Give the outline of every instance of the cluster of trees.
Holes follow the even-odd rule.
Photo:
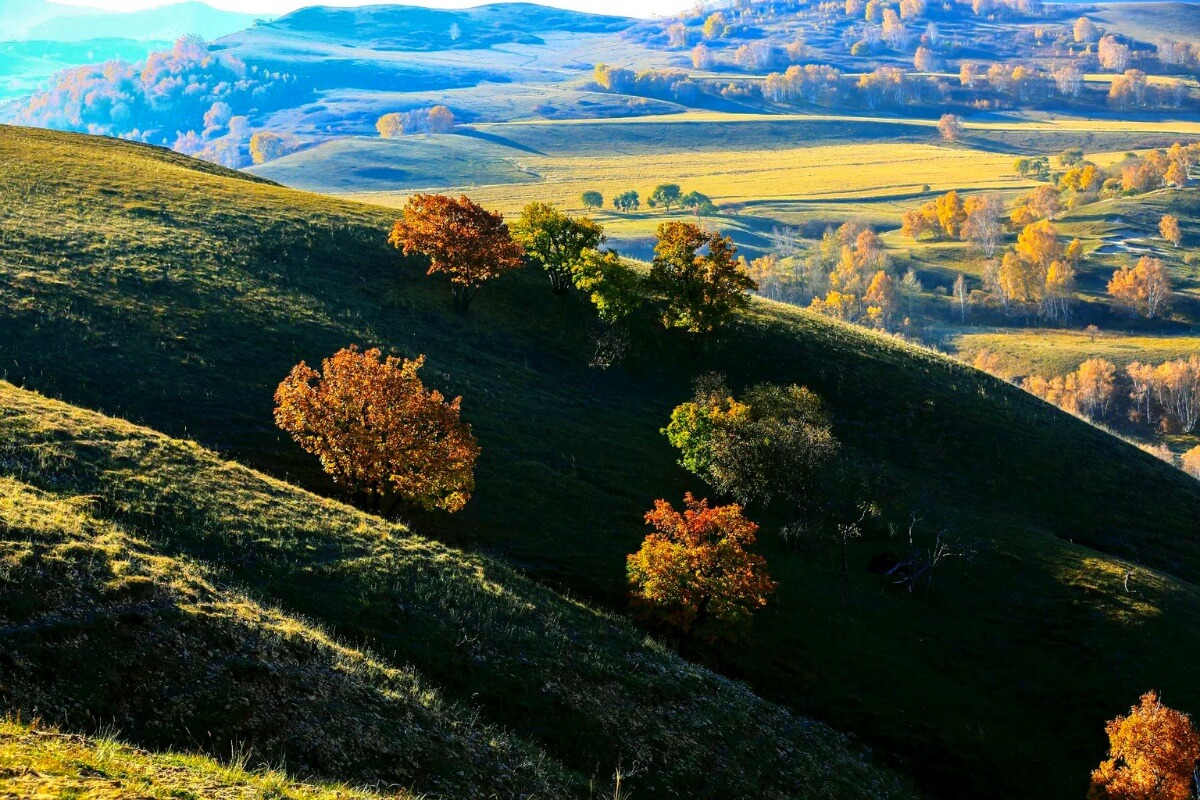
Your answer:
[[[968,289],[966,278],[960,275],[950,290],[965,322],[968,305],[988,305],[1008,313],[1035,314],[1053,322],[1069,318],[1077,288],[1077,274],[1084,256],[1081,240],[1064,240],[1053,220],[1064,208],[1093,200],[1104,173],[1083,158],[1082,149],[1066,149],[1057,159],[1066,170],[1056,173],[1057,185],[1045,184],[1018,198],[1008,210],[997,193],[981,193],[964,197],[952,190],[904,213],[900,232],[916,240],[965,241],[986,257],[981,288]],[[901,278],[889,271],[890,260],[879,237],[866,226],[853,222],[828,230],[819,242],[806,248],[797,231],[776,228],[772,252],[744,265],[766,296],[802,305],[839,319],[893,329],[900,318],[907,327],[923,289],[912,269]],[[1147,255],[1133,265],[1115,271],[1108,290],[1116,305],[1148,318],[1161,317],[1169,307],[1172,295],[1171,278],[1162,260]],[[1156,164],[1162,173],[1179,171],[1189,164],[1194,148],[1176,145],[1137,161]],[[1177,218],[1166,214],[1158,227],[1163,239],[1177,246],[1184,236]],[[1016,234],[1012,245],[998,258],[1007,230]],[[1050,159],[1040,158],[1048,171]]]
[[[786,71],[769,73],[763,82],[745,88],[774,103],[801,103],[830,107],[944,107],[956,102],[961,106],[988,110],[1008,106],[1032,106],[1051,103],[1059,107],[1065,102],[1099,106],[1107,104],[1122,108],[1157,108],[1178,109],[1187,105],[1192,94],[1184,78],[1152,83],[1144,71],[1131,68],[1116,76],[1107,89],[1089,89],[1084,81],[1084,71],[1074,64],[1060,65],[1047,70],[1031,65],[993,64],[985,69],[979,62],[963,62],[957,88],[938,74],[929,74],[937,68],[937,60],[928,48],[920,48],[915,58],[915,72],[892,65],[880,66],[856,77],[846,76],[834,66],[812,64],[791,66]]]
[[[303,145],[297,137],[290,134],[282,134],[266,131],[258,131],[251,135],[249,142],[249,153],[253,164],[261,164],[281,157],[297,150]]]
[[[1194,70],[1200,67],[1200,50],[1191,42],[1174,40],[1165,36],[1158,39],[1156,53],[1161,66],[1186,70]]]
[[[1082,150],[1070,149],[1059,155],[1059,162],[1068,168],[1057,175],[1058,185],[1041,185],[1018,199],[1007,213],[998,194],[972,195],[963,200],[954,190],[902,215],[901,232],[915,240],[923,239],[968,241],[991,260],[1004,236],[1005,223],[1018,234],[1016,240],[999,261],[990,260],[985,266],[981,302],[994,301],[1007,311],[1035,312],[1052,321],[1069,317],[1076,286],[1076,274],[1084,252],[1079,239],[1064,244],[1052,219],[1066,206],[1095,201],[1099,187],[1105,182],[1104,173],[1083,158]],[[1169,307],[1173,289],[1168,270],[1161,259],[1144,255],[1136,264],[1116,270],[1108,284],[1108,292],[1117,305],[1146,318],[1161,317]],[[1195,149],[1176,144],[1166,151],[1155,151],[1126,169],[1141,169],[1149,163],[1158,174],[1183,180]],[[1183,235],[1177,218],[1167,214],[1160,220],[1159,233],[1167,241],[1178,247]],[[953,290],[965,313],[968,295],[961,279]],[[1048,169],[1049,159],[1037,159]]]
[[[1025,379],[1021,385],[1029,392],[1070,412],[1098,421],[1114,421],[1124,418],[1133,423],[1155,429],[1186,434],[1194,433],[1200,420],[1200,355],[1163,362],[1157,366],[1135,362],[1121,370],[1106,360],[1098,358],[1085,361],[1073,372],[1051,378],[1034,375]]]
[[[1149,256],[1142,256],[1135,265],[1119,268],[1113,275],[1107,285],[1107,291],[1116,303],[1136,315],[1140,315],[1150,319],[1161,317],[1170,305],[1172,289],[1169,273],[1161,259]]]
[[[446,133],[452,131],[456,123],[453,112],[445,105],[436,105],[431,107],[414,109],[406,112],[394,112],[382,115],[376,122],[376,129],[381,138],[396,138],[404,135],[415,134]]]
[[[663,70],[649,69],[637,71],[600,62],[594,65],[593,74],[594,82],[602,89],[616,93],[663,99],[687,104],[694,103],[701,95],[701,86],[685,72],[677,70]]]
[[[1076,238],[1064,246],[1057,229],[1047,218],[1028,224],[1021,230],[1013,247],[1006,251],[999,264],[990,263],[985,273],[985,286],[993,290],[1005,308],[1027,309],[1036,307],[1041,315],[1052,321],[1069,317],[1072,299],[1075,294],[1077,269],[1083,255],[1082,242]]]
[[[1152,150],[1122,167],[1121,174],[1121,189],[1127,193],[1136,193],[1149,191],[1166,186],[1183,187],[1189,185],[1191,169],[1200,159],[1200,143],[1193,143],[1185,146],[1178,142],[1165,150]]]
[[[1003,203],[999,195],[988,193],[968,196],[965,201],[953,190],[919,207],[905,212],[902,218],[901,233],[916,240],[931,238],[937,240],[952,240],[969,241],[989,258],[994,254],[1003,233]]]
[[[765,296],[803,306],[823,314],[847,321],[864,323],[887,329],[894,328],[898,319],[903,319],[906,325],[922,289],[919,279],[910,268],[901,278],[891,271],[891,259],[877,233],[866,224],[850,220],[837,228],[829,227],[815,245],[806,248],[797,229],[776,227],[772,235],[772,252],[744,264],[746,271],[759,286],[759,293]]]
[[[717,212],[717,206],[709,196],[694,190],[684,192],[678,184],[667,183],[656,185],[646,199],[647,206],[651,208],[661,208],[669,213],[672,208],[685,209],[694,214],[698,219]],[[635,190],[628,190],[615,194],[612,198],[612,207],[619,212],[637,211],[642,205],[641,195]],[[582,193],[580,199],[583,206],[590,210],[597,210],[603,207],[604,199],[602,193],[593,190]]]
[[[500,213],[487,211],[463,195],[457,199],[443,195],[417,194],[408,200],[388,239],[406,254],[424,257],[429,263],[428,274],[445,274],[450,278],[455,308],[465,312],[481,285],[529,263],[547,271],[554,293],[565,294],[572,286],[589,294],[602,319],[613,324],[649,300],[657,301],[663,325],[701,335],[713,332],[748,303],[748,293],[758,288],[744,269],[731,240],[694,224],[680,221],[665,222],[658,227],[654,259],[645,279],[623,263],[617,253],[598,249],[604,238],[602,227],[587,217],[574,218],[544,203],[527,204],[511,231]]]
[[[605,238],[601,226],[586,217],[574,218],[542,202],[528,204],[510,230],[500,214],[486,211],[468,198],[417,193],[408,202],[388,238],[396,247],[429,260],[429,274],[446,274],[450,279],[455,308],[466,311],[474,294],[486,282],[529,263],[547,272],[553,292],[564,295],[572,286],[588,295],[603,322],[613,326],[648,302],[656,302],[663,325],[701,335],[712,333],[748,302],[748,293],[757,287],[743,271],[731,239],[677,220],[660,225],[652,270],[644,277],[625,264],[614,251],[598,249]],[[319,372],[301,361],[276,390],[275,422],[307,451],[317,456],[330,477],[366,507],[386,514],[398,507],[459,511],[467,503],[474,486],[474,464],[480,450],[469,425],[460,419],[460,397],[451,401],[423,385],[417,374],[425,359],[382,358],[377,348],[363,352],[353,345],[325,359]]]
[[[962,87],[971,91],[974,105],[982,108],[993,107],[1014,101],[1023,104],[1032,104],[1050,101],[1057,103],[1078,101],[1096,105],[1106,103],[1121,108],[1182,108],[1189,99],[1190,90],[1185,80],[1177,79],[1151,84],[1145,71],[1121,68],[1106,91],[1088,89],[1084,81],[1085,70],[1075,63],[1059,64],[1047,69],[1025,64],[1012,65],[995,63],[985,69],[981,63],[964,61],[960,67],[959,82]]]
[[[890,259],[879,236],[869,227],[860,227],[848,223],[840,229],[839,237],[842,241],[836,266],[828,273],[827,288],[823,298],[815,295],[810,304],[812,310],[835,318],[853,322],[864,321],[885,329],[889,329],[900,299],[897,282],[889,270]],[[815,261],[822,261],[825,254],[820,249],[812,256]],[[857,234],[851,240],[850,235],[856,230]]]
[[[226,53],[212,50],[198,37],[181,37],[170,50],[152,52],[145,62],[134,64],[116,61],[70,69],[58,74],[48,88],[35,93],[15,111],[15,123],[118,137],[168,146],[186,154],[234,167],[244,165],[249,159],[248,145],[253,131],[245,112],[251,108],[261,113],[296,101],[301,91],[295,78],[287,74],[262,70]]]
[[[1189,43],[1164,38],[1155,51],[1114,33],[1102,31],[1086,16],[1065,25],[1040,25],[1016,31],[1017,49],[1008,41],[998,48],[1017,57],[995,62],[958,61],[959,81],[952,84],[942,73],[965,47],[959,29],[954,36],[943,36],[938,23],[959,16],[952,4],[941,4],[931,15],[924,0],[843,0],[827,0],[819,4],[793,3],[725,8],[706,14],[690,11],[663,25],[666,42],[670,48],[692,47],[691,64],[701,71],[731,65],[754,73],[770,72],[765,81],[736,81],[719,88],[710,81],[691,79],[685,93],[691,98],[710,91],[732,99],[759,96],[770,102],[871,108],[908,106],[941,107],[952,104],[983,109],[1038,105],[1116,106],[1123,108],[1181,108],[1194,100],[1186,78],[1150,82],[1145,73],[1154,57],[1166,73],[1184,73],[1197,61],[1197,49]],[[815,22],[820,29],[837,31],[853,59],[885,54],[890,63],[901,53],[911,58],[912,71],[893,64],[858,66],[845,75],[832,63],[818,63],[799,29]],[[674,85],[688,78],[680,72],[656,88],[651,79],[626,70],[614,77],[601,75],[596,82],[612,90],[672,99],[685,99]],[[1042,0],[973,0],[964,3],[977,18],[1042,17]],[[755,27],[756,21],[773,22],[794,11],[801,25],[786,26],[783,31]],[[1099,70],[1116,73],[1111,84],[1084,81],[1085,74]],[[971,49],[982,53],[997,33],[981,30]]]
[[[682,514],[660,499],[645,519],[654,529],[637,553],[628,556],[627,569],[635,607],[656,622],[677,630],[684,642],[695,636],[706,641],[736,637],[777,586],[767,575],[765,560],[747,549],[755,543],[758,526],[744,517],[745,504],[781,502],[798,514],[810,500],[815,475],[839,450],[821,399],[804,387],[760,384],[750,388],[741,399],[735,399],[721,376],[711,374],[698,380],[693,398],[675,408],[664,433],[680,453],[680,464],[736,503],[714,507],[688,493]]]

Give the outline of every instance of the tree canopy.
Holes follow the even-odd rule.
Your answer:
[[[780,497],[795,506],[804,502],[816,472],[834,456],[839,448],[821,398],[803,386],[759,384],[748,389],[741,400],[735,399],[720,376],[709,376],[698,382],[693,399],[676,407],[663,433],[680,452],[680,464],[724,494],[744,503],[757,502],[767,504]]]
[[[737,261],[735,247],[730,239],[690,223],[671,221],[659,225],[650,276],[651,285],[664,298],[663,323],[668,327],[677,327],[696,334],[707,334],[726,322],[736,310],[746,307],[749,302],[748,293],[758,287]]]
[[[685,510],[681,513],[664,500],[657,500],[644,519],[655,530],[646,537],[639,551],[627,557],[627,573],[635,605],[652,618],[670,625],[688,638],[694,635],[705,641],[732,638],[747,624],[753,612],[764,606],[776,586],[767,573],[765,558],[748,550],[755,543],[758,526],[743,516],[740,505],[709,506],[707,500],[698,500],[689,492],[684,498]]]
[[[320,373],[301,361],[280,384],[275,393],[275,422],[307,451],[316,456],[335,482],[369,499],[381,510],[385,500],[406,502],[424,509],[462,510],[474,489],[474,465],[480,450],[469,425],[460,419],[461,397],[448,402],[439,391],[426,389],[417,374],[425,356],[410,360],[391,356],[382,361],[378,348],[361,352],[353,345],[323,360]]]
[[[653,208],[662,206],[668,212],[673,205],[679,204],[682,194],[679,184],[660,184],[654,188],[648,200],[648,205]]]
[[[523,249],[512,238],[501,214],[486,211],[464,195],[456,199],[445,195],[417,194],[409,199],[402,212],[402,219],[396,222],[388,241],[407,255],[420,254],[430,260],[428,274],[444,273],[450,277],[454,304],[459,310],[466,311],[474,295],[483,283],[522,266]]]
[[[1144,694],[1127,716],[1119,716],[1108,723],[1106,729],[1110,745],[1109,756],[1093,773],[1087,800],[1189,800],[1194,797],[1193,790],[1196,771],[1200,763],[1200,737],[1190,717],[1163,704],[1154,691]]]
[[[600,225],[586,217],[572,217],[543,202],[534,202],[525,206],[512,228],[513,238],[522,245],[528,258],[548,273],[554,293],[563,294],[570,288],[572,271],[586,251],[596,249],[605,238]]]

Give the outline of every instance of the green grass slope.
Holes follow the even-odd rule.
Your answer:
[[[743,686],[681,661],[630,627],[544,589],[493,561],[446,548],[390,524],[241,467],[197,446],[0,383],[0,638],[0,704],[27,717],[34,712],[63,725],[114,725],[140,745],[158,748],[196,747],[226,755],[231,745],[251,747],[260,758],[327,779],[400,786],[450,797],[585,797],[618,766],[640,768],[633,785],[644,796],[697,796],[708,790],[727,797],[908,797],[896,779],[865,762],[838,734],[756,698]],[[369,633],[374,652],[354,646]]]
[[[797,551],[766,529],[760,541],[781,588],[745,643],[706,656],[725,673],[748,680],[762,694],[834,723],[900,755],[925,784],[948,797],[1060,797],[1080,792],[1104,748],[1103,721],[1155,686],[1175,705],[1200,712],[1200,691],[1189,668],[1197,656],[1200,485],[1151,457],[988,376],[939,356],[775,304],[757,302],[714,347],[695,357],[686,342],[641,325],[638,351],[624,366],[603,373],[589,369],[591,312],[579,297],[552,297],[544,277],[526,272],[486,286],[467,317],[450,313],[447,287],[403,262],[384,240],[393,212],[197,171],[119,142],[0,128],[1,196],[8,215],[0,219],[0,361],[9,380],[197,440],[272,473],[327,491],[316,465],[271,425],[272,389],[297,360],[315,361],[352,341],[428,358],[424,377],[443,391],[458,394],[482,444],[477,493],[462,515],[414,519],[422,533],[498,552],[535,577],[614,608],[624,608],[624,558],[644,535],[641,516],[653,499],[705,488],[681,470],[659,429],[700,371],[724,370],[735,387],[760,379],[803,382],[827,397],[846,451],[875,482],[893,520],[918,509],[929,528],[947,527],[979,552],[972,562],[946,570],[928,595],[907,596],[867,570],[869,560],[896,545],[877,535],[853,544],[851,580],[843,585],[825,551]],[[279,557],[280,577],[268,578],[272,599],[377,653],[420,641],[402,634],[384,578],[327,590],[317,579],[294,583],[298,545]],[[606,707],[589,708],[558,729],[530,731],[551,718],[529,712],[504,680],[536,681],[536,673],[515,665],[476,677],[449,668],[435,671],[453,700],[482,692],[485,719],[550,745]],[[228,558],[240,581],[254,578],[257,561],[233,552]],[[592,744],[570,735],[570,746],[584,753]]]
[[[257,800],[261,798],[286,798],[290,800],[367,800],[379,797],[379,793],[336,785],[301,784],[277,770],[249,770],[241,765],[222,765],[207,757],[179,754],[156,754],[138,750],[110,737],[86,737],[9,719],[0,722],[0,796],[18,798],[91,798],[95,800],[123,800],[134,797],[144,800]],[[403,792],[391,793],[398,800],[407,800],[413,796]]]

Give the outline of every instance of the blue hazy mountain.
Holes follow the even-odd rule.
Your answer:
[[[0,0],[0,40],[71,42],[99,39],[122,39],[138,41],[158,41],[171,40],[186,34],[198,35],[207,40],[215,39],[253,25],[261,15],[224,11],[194,0],[132,12],[112,12],[90,7],[61,5],[40,0]]]

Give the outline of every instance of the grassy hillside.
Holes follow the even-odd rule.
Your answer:
[[[191,798],[195,800],[248,800],[268,797],[295,800],[365,800],[378,797],[378,793],[341,786],[296,783],[281,771],[249,770],[240,765],[224,766],[209,758],[176,754],[154,754],[133,748],[109,737],[92,738],[63,733],[51,728],[8,720],[0,722],[0,793],[8,797],[66,798],[85,797],[97,800],[120,800],[133,796],[147,800],[167,800],[171,798]],[[392,795],[401,800],[412,796],[402,792]]]
[[[827,397],[847,454],[897,523],[916,510],[930,531],[946,527],[976,550],[975,560],[948,568],[928,594],[908,596],[867,570],[871,559],[897,547],[881,529],[851,546],[852,578],[842,584],[827,548],[798,549],[779,540],[769,519],[761,543],[781,588],[745,643],[703,654],[713,665],[798,710],[817,715],[900,755],[925,784],[947,797],[1060,797],[1079,792],[1104,747],[1102,724],[1152,686],[1183,708],[1200,711],[1200,692],[1191,675],[1198,615],[1200,484],[1131,447],[1006,385],[945,358],[772,303],[758,301],[721,341],[697,358],[684,340],[657,332],[648,318],[634,327],[638,350],[624,366],[605,372],[589,370],[591,311],[579,297],[554,298],[543,276],[523,272],[484,288],[468,316],[450,314],[448,288],[400,259],[384,240],[394,212],[190,169],[187,163],[135,146],[43,132],[0,128],[0,161],[10,178],[0,188],[9,216],[0,219],[0,359],[9,380],[194,439],[278,475],[327,492],[316,465],[271,426],[271,391],[295,361],[315,361],[352,341],[427,358],[426,380],[463,398],[463,407],[482,444],[477,494],[462,515],[412,520],[424,534],[497,552],[536,577],[613,608],[624,608],[624,557],[643,536],[641,516],[653,499],[705,488],[681,470],[659,430],[698,372],[721,369],[736,387],[760,379],[803,382]],[[387,580],[326,590],[321,583],[291,582],[307,568],[287,566],[307,548],[291,545],[268,584],[280,603],[377,652],[390,653],[400,640]],[[507,704],[509,682],[534,679],[516,664],[484,674],[437,668],[455,698],[483,691],[485,716],[518,732],[552,718]],[[248,582],[260,563],[234,549],[227,566]],[[608,704],[570,718],[569,729]],[[562,731],[543,731],[537,742],[557,741]],[[267,548],[271,536],[238,539]]]
[[[676,658],[632,628],[538,586],[494,561],[459,552],[221,459],[197,446],[0,384],[0,574],[0,630],[7,654],[0,661],[0,702],[8,709],[85,727],[115,726],[142,746],[202,749],[222,756],[233,746],[250,746],[259,758],[326,779],[402,787],[453,797],[584,797],[603,787],[613,768],[641,767],[632,785],[643,796],[695,796],[705,790],[733,797],[906,797],[898,780],[868,764],[834,732],[761,701],[744,687]]]

